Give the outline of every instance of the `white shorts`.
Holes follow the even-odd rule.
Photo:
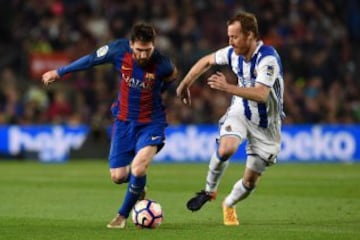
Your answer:
[[[270,125],[266,128],[261,127],[250,121],[244,116],[242,112],[230,111],[220,119],[219,123],[220,133],[220,137],[231,135],[236,136],[241,139],[241,144],[244,140],[248,140],[246,150],[247,155],[255,155],[259,156],[262,160],[266,161],[270,165],[276,162],[276,157],[280,151],[281,143],[281,127],[280,123],[275,125],[275,124]]]

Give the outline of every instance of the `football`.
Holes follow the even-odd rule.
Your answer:
[[[134,207],[132,211],[132,220],[135,225],[140,228],[148,228],[153,229],[159,227],[162,222],[163,218],[163,214],[161,206],[158,202],[151,200],[147,199],[143,199],[145,200],[138,201]]]

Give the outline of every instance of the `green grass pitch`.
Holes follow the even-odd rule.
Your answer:
[[[78,161],[72,160],[64,164],[44,164],[28,161],[0,161],[0,239],[8,240],[31,239],[37,240],[48,239],[126,239],[175,240],[179,239],[226,240],[244,239],[249,240],[278,240],[282,239],[291,240],[317,239],[322,240],[360,239],[360,164],[288,164],[280,163],[268,169],[255,192],[251,197],[240,203],[237,208],[241,226],[227,227],[222,225],[221,200],[243,172],[243,164],[231,164],[220,185],[218,199],[205,205],[199,212],[193,213],[188,211],[185,206],[186,201],[198,190],[204,187],[207,164],[152,164],[148,176],[148,198],[156,200],[162,205],[164,212],[164,222],[157,230],[138,230],[129,220],[127,230],[114,230],[106,229],[107,222],[113,218],[122,201],[126,185],[115,185],[110,180],[106,160],[92,161]]]

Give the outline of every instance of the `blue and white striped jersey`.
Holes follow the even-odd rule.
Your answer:
[[[268,100],[264,103],[259,103],[236,96],[233,97],[231,107],[240,108],[247,119],[260,126],[266,128],[271,124],[275,123],[277,125],[285,115],[283,111],[283,94],[284,88],[283,75],[283,71],[280,57],[274,48],[270,46],[264,45],[262,41],[259,41],[256,49],[250,61],[246,62],[243,56],[236,55],[234,52],[233,47],[229,46],[216,51],[215,56],[215,62],[219,65],[224,65],[228,64],[237,76],[238,80],[238,86],[246,88],[255,86],[255,83],[260,83],[271,88],[270,94]]]

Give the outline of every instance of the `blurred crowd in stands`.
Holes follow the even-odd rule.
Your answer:
[[[242,10],[254,12],[257,16],[261,35],[265,43],[273,45],[278,51],[283,60],[285,83],[285,109],[287,116],[285,124],[310,123],[360,123],[360,2],[356,0],[256,0],[212,0],[121,0],[11,0],[2,2],[0,14],[0,124],[44,124],[48,123],[69,124],[87,123],[94,128],[101,128],[110,124],[112,120],[109,109],[117,93],[118,76],[111,65],[98,67],[88,71],[75,73],[56,83],[46,87],[42,85],[40,78],[31,77],[29,67],[30,55],[36,53],[49,53],[62,52],[67,54],[70,59],[75,59],[92,51],[115,38],[127,37],[132,24],[141,20],[153,23],[156,27],[158,34],[157,44],[159,49],[170,56],[180,71],[179,81],[196,60],[208,53],[227,45],[226,20],[235,13]],[[170,124],[216,123],[220,116],[225,113],[231,99],[228,95],[210,89],[206,84],[206,75],[215,70],[223,70],[234,83],[236,79],[227,68],[210,69],[192,89],[193,103],[191,108],[183,105],[175,95],[175,85],[164,96],[165,103],[168,107],[168,116]]]

